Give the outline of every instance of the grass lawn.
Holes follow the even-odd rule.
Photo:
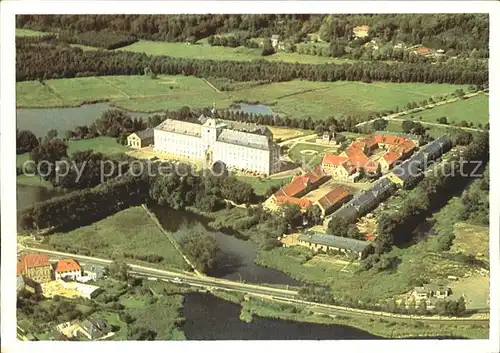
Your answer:
[[[429,135],[435,138],[436,138],[444,134],[449,132],[450,128],[446,126],[424,125],[428,130]],[[402,121],[389,121],[385,131],[389,132],[402,133],[403,133],[402,125]],[[419,119],[415,119],[414,121],[420,121]]]
[[[316,164],[320,163],[323,157],[329,150],[334,150],[323,147],[315,145],[309,144],[299,143],[289,150],[288,155],[296,164],[301,165],[306,164],[311,166],[315,166]]]
[[[15,35],[16,37],[35,36],[39,36],[51,34],[53,33],[47,32],[43,32],[26,29],[20,28],[16,28]]]
[[[139,256],[156,255],[164,258],[160,263],[147,263],[148,266],[167,268],[186,269],[184,260],[165,236],[153,222],[142,207],[132,207],[91,225],[79,228],[66,233],[57,233],[50,236],[47,243],[54,248],[68,252],[88,253],[92,256],[111,258],[132,262],[131,255]],[[146,263],[136,259],[135,262]]]
[[[462,100],[432,108],[420,113],[412,114],[419,120],[434,123],[436,123],[438,118],[446,116],[449,123],[454,122],[459,123],[462,121],[472,122],[476,126],[480,124],[484,125],[489,122],[489,97],[483,94],[468,99]]]
[[[344,63],[349,61],[326,57],[280,52],[273,55],[267,56],[261,56],[262,49],[241,47],[233,48],[218,46],[213,46],[201,44],[191,45],[185,43],[173,42],[159,42],[153,41],[142,40],[125,47],[117,49],[118,50],[147,53],[149,55],[165,55],[175,57],[216,60],[229,60],[238,61],[261,60],[293,62],[312,64],[337,63]]]
[[[96,152],[100,152],[107,155],[114,155],[122,153],[129,151],[130,149],[118,143],[115,138],[104,136],[95,138],[82,140],[69,141],[68,145],[68,149],[67,153],[70,155],[77,151],[91,149]]]
[[[270,106],[274,112],[287,115],[293,118],[310,116],[314,119],[322,119],[332,116],[365,116],[371,113],[403,106],[412,101],[418,101],[432,96],[451,92],[458,88],[467,88],[459,85],[407,83],[383,83],[377,82],[369,84],[345,81],[331,82],[317,82],[298,80],[254,86],[244,86],[240,89],[228,92],[216,92],[204,80],[191,76],[160,76],[157,80],[144,76],[101,76],[67,79],[47,80],[44,85],[38,82],[19,82],[16,86],[18,107],[76,106],[86,101],[101,100],[109,100],[112,105],[129,110],[151,112],[168,109],[173,110],[188,106],[192,108],[210,107],[215,100],[218,109],[227,109],[235,101],[259,102]]]
[[[252,186],[256,194],[260,196],[265,195],[268,189],[273,186],[279,186],[284,185],[290,182],[291,177],[287,177],[279,179],[261,179],[256,177],[246,176],[235,176],[240,180],[246,182]]]

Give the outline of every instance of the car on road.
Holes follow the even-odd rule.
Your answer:
[[[172,282],[177,283],[182,283],[183,282],[182,279],[181,279],[177,277],[175,277],[172,281]]]

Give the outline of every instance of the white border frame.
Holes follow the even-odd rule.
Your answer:
[[[118,13],[135,14],[204,13],[377,13],[382,10],[386,13],[459,13],[473,12],[490,14],[490,140],[491,161],[490,166],[490,180],[500,180],[500,162],[498,152],[500,148],[500,120],[498,100],[500,89],[498,64],[500,60],[500,3],[496,1],[415,1],[341,1],[337,2],[315,1],[251,1],[218,2],[212,1],[139,1],[135,2],[101,1],[3,1],[1,5],[1,103],[0,135],[1,167],[1,192],[2,228],[1,305],[3,322],[1,326],[2,352],[21,351],[53,352],[66,351],[85,352],[91,349],[135,350],[146,349],[195,350],[201,348],[199,342],[42,342],[25,342],[16,340],[15,316],[16,296],[14,291],[16,254],[16,220],[15,131],[16,126],[15,83],[15,14],[85,14],[89,13],[112,14]],[[236,347],[245,351],[284,349],[290,352],[301,352],[314,349],[329,349],[364,352],[375,348],[384,352],[460,351],[469,352],[500,352],[499,327],[500,274],[499,265],[499,218],[500,184],[493,182],[490,186],[490,223],[490,336],[488,340],[439,340],[311,341],[246,341],[243,345],[230,341],[204,342],[204,348],[233,352]]]

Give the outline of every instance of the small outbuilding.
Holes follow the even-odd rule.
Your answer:
[[[147,129],[130,134],[127,138],[127,146],[134,148],[141,148],[149,146],[153,144],[154,142],[154,129],[150,128],[147,128]]]

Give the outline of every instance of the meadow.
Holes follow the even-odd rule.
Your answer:
[[[213,60],[227,60],[240,61],[259,60],[282,61],[286,62],[312,64],[339,63],[345,63],[349,60],[338,59],[327,57],[281,52],[267,56],[262,56],[260,48],[252,48],[240,47],[234,48],[201,44],[191,44],[176,42],[162,42],[142,40],[125,47],[116,50],[139,52],[155,56],[162,55],[185,58]]]
[[[458,123],[465,121],[472,123],[476,126],[480,124],[484,125],[489,122],[489,97],[483,94],[466,99],[457,101],[429,109],[420,113],[412,114],[417,118],[422,121],[433,123],[436,123],[438,118],[446,117],[449,123],[453,122]]]
[[[254,86],[244,86],[240,89],[227,92],[219,92],[210,87],[205,80],[191,76],[176,76],[159,76],[156,80],[146,76],[106,76],[48,80],[43,83],[31,81],[16,83],[17,108],[77,106],[90,101],[108,101],[114,106],[132,111],[151,112],[163,110],[175,110],[187,106],[194,108],[210,107],[215,102],[218,109],[228,109],[233,102],[244,101],[268,105],[277,113],[296,118],[310,116],[314,119],[323,119],[330,116],[366,116],[372,113],[404,106],[410,102],[448,93],[466,86],[443,84],[396,83],[385,83],[377,82],[369,84],[358,82],[343,81],[331,82],[317,82],[298,80]]]
[[[153,221],[142,207],[132,207],[87,226],[63,233],[56,233],[50,236],[44,244],[59,251],[72,252],[98,257],[111,258],[123,261],[140,263],[151,267],[185,269],[185,261]],[[162,257],[161,261],[152,263],[140,260],[140,257]],[[130,256],[134,255],[135,259]]]

